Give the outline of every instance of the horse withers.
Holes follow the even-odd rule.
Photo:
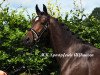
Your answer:
[[[33,21],[32,27],[28,30],[26,36],[24,40],[24,42],[26,45],[30,45],[35,42],[39,42],[38,41],[43,39],[45,41],[41,41],[47,43],[53,50],[54,54],[58,55],[56,58],[58,63],[60,67],[60,75],[100,75],[100,49],[98,49],[87,43],[86,43],[82,40],[76,37],[76,35],[72,33],[68,27],[63,23],[59,22],[59,20],[58,19],[53,17],[48,14],[47,9],[45,5],[43,5],[43,11],[42,13],[38,7],[38,5],[36,5],[36,11],[37,15],[36,17]],[[63,55],[64,54],[66,54],[67,55],[63,57],[59,57],[59,55]],[[71,56],[68,56],[68,54],[71,54]],[[46,42],[50,41],[49,42],[49,43]],[[46,44],[45,47],[47,47]]]

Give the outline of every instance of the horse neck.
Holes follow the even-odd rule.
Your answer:
[[[66,54],[66,51],[69,52],[65,49],[69,48],[72,44],[77,44],[81,43],[81,40],[77,39],[78,38],[74,35],[72,33],[67,27],[67,26],[64,25],[59,22],[58,21],[57,19],[53,18],[51,18],[50,21],[49,29],[50,31],[51,40],[53,45],[54,51],[56,53],[64,53],[65,52]]]
[[[69,29],[64,26],[66,25],[63,25],[54,18],[51,18],[50,21],[49,29],[51,38],[52,46],[53,44],[54,53],[56,54],[60,54],[67,53],[71,52],[69,48],[73,45],[75,45],[80,43],[82,42],[78,39],[76,39],[78,38],[74,36],[76,35],[72,35],[72,33]],[[63,62],[63,59],[61,59],[59,60]]]
[[[57,53],[63,53],[60,51],[64,51],[62,50],[65,46],[64,47],[65,43],[63,35],[59,25],[57,21],[56,23],[56,19],[55,22],[53,19],[50,23],[50,28],[49,26],[50,34],[51,38],[50,36],[52,44],[52,45],[54,49],[54,52]]]

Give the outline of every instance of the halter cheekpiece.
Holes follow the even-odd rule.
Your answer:
[[[34,37],[34,39],[33,37],[34,41],[38,42],[42,35],[48,27],[48,21],[47,23],[42,26],[44,26],[42,30],[38,33],[33,29],[31,28],[28,30],[31,31]],[[40,16],[36,16],[35,18],[35,22],[36,20],[38,19],[36,18]]]

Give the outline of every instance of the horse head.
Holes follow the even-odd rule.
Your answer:
[[[38,42],[42,36],[43,36],[46,31],[47,29],[48,31],[49,18],[49,14],[48,14],[46,6],[43,4],[43,9],[42,13],[38,7],[38,5],[36,5],[35,9],[36,7],[36,12],[37,16],[32,20],[32,27],[28,29],[26,35],[24,39],[24,44],[29,45],[30,45],[35,42]]]

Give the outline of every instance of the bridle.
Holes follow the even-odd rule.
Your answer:
[[[38,33],[33,29],[31,28],[32,33],[34,36],[34,41],[38,42],[42,35],[46,30],[48,27],[48,23],[45,25],[44,25],[43,29]]]
[[[35,42],[39,42],[39,40],[45,31],[47,30],[49,22],[48,22],[44,25],[42,26],[44,26],[42,30],[38,33],[33,29],[31,28],[27,31],[31,31],[34,37],[33,38]],[[36,19],[38,16],[35,17],[35,18]]]

